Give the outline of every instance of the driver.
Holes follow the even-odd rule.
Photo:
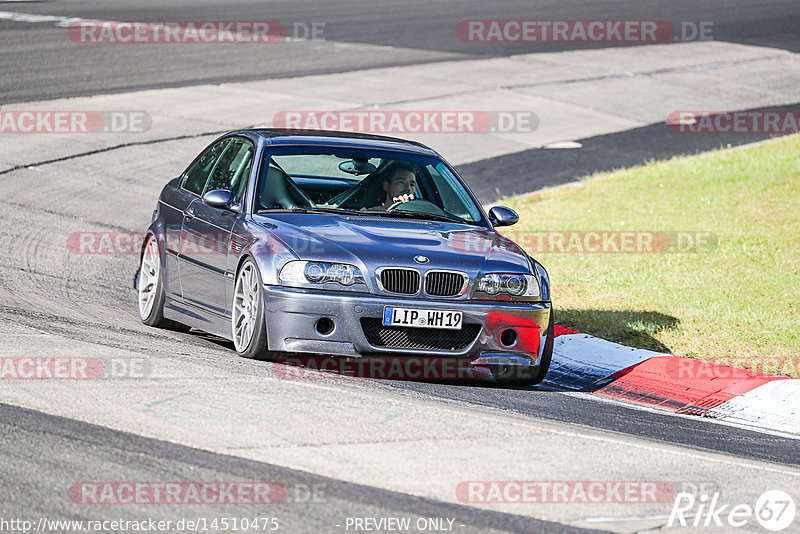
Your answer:
[[[415,198],[415,192],[417,183],[415,170],[411,165],[401,162],[393,162],[387,166],[383,173],[386,177],[383,183],[382,187],[385,194],[385,199],[382,204],[369,208],[371,210],[377,210],[386,211],[389,207],[398,202],[407,202]]]

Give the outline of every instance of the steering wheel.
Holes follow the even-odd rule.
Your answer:
[[[387,208],[387,212],[396,210],[401,206],[407,207],[403,211],[413,211],[433,214],[448,215],[446,212],[434,203],[424,199],[415,199],[405,202],[401,201],[397,201]]]

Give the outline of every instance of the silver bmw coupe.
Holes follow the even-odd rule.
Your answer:
[[[553,343],[553,313],[546,269],[494,228],[515,224],[519,216],[509,208],[495,207],[486,213],[459,175],[439,154],[422,144],[389,137],[333,132],[254,129],[231,132],[214,141],[186,169],[163,188],[143,243],[136,283],[141,321],[154,327],[195,328],[230,340],[242,357],[273,360],[285,354],[337,356],[345,358],[382,357],[454,358],[489,369],[498,382],[521,384],[540,383],[549,368]]]

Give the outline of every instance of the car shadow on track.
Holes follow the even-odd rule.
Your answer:
[[[674,132],[665,121],[637,128],[575,140],[581,145],[580,149],[551,149],[535,148],[502,156],[489,158],[457,166],[458,171],[481,201],[485,203],[493,203],[502,198],[518,194],[526,194],[546,188],[577,181],[592,174],[641,165],[653,160],[664,160],[677,156],[688,155],[771,139],[775,134],[767,133],[734,131],[718,133],[689,134]],[[800,101],[782,106],[768,106],[737,111],[752,113],[771,111],[786,113],[800,111]]]
[[[660,332],[677,329],[681,323],[677,318],[658,312],[650,311],[628,310],[566,309],[557,309],[556,324],[562,327],[634,348],[644,349],[664,353],[671,353],[670,349],[655,337]]]
[[[534,386],[527,386],[497,383],[488,367],[473,366],[464,358],[418,355],[366,355],[360,358],[318,355],[287,354],[273,363],[264,362],[264,372],[276,378],[288,380],[318,380],[357,379],[364,378],[385,381],[414,382],[435,385],[454,385],[487,388],[552,390],[563,391],[576,389],[568,385],[549,382]],[[660,332],[677,328],[680,323],[677,318],[654,311],[620,310],[575,309],[558,309],[557,320],[558,325],[572,330],[631,347],[644,349],[662,353],[670,353],[670,349],[654,337]],[[233,343],[219,337],[193,330],[191,334],[203,339],[235,354]]]

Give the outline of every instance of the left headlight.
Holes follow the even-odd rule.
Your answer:
[[[541,297],[541,289],[538,280],[535,275],[521,274],[513,274],[491,273],[481,277],[476,287],[476,293],[475,298],[491,299],[514,298],[535,299]]]
[[[305,284],[322,284],[333,282],[343,286],[351,286],[355,284],[364,284],[364,278],[358,267],[346,264],[322,262],[302,261],[289,261],[281,270],[279,278],[282,282]]]

